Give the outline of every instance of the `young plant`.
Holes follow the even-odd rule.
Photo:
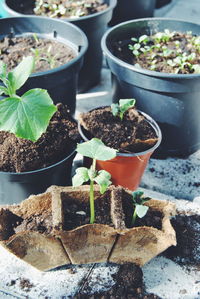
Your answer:
[[[112,114],[115,116],[121,117],[120,118],[122,121],[123,119],[124,114],[129,108],[134,107],[136,101],[134,100],[136,99],[121,99],[120,98],[119,103],[113,104],[111,106]]]
[[[13,133],[17,137],[23,138],[34,142],[38,140],[41,135],[46,131],[51,118],[57,109],[46,90],[37,88],[29,90],[21,96],[17,96],[17,90],[24,85],[28,78],[34,68],[34,58],[30,56],[23,59],[21,63],[11,71],[7,73],[7,66],[0,60],[0,79],[3,83],[0,87],[0,95],[4,94],[6,97],[0,101],[0,130]]]
[[[115,157],[117,151],[104,145],[102,141],[96,138],[90,139],[92,140],[77,145],[77,152],[83,155],[83,156],[91,158],[93,160],[92,164],[90,168],[82,167],[76,169],[76,173],[72,179],[72,184],[74,187],[81,186],[83,183],[90,182],[90,222],[91,224],[95,222],[95,218],[94,197],[94,183],[97,183],[100,187],[100,193],[103,194],[111,183],[110,179],[111,175],[107,171],[103,170],[97,171],[96,168],[96,160],[100,160],[104,161],[109,160]]]
[[[134,226],[135,222],[137,217],[142,218],[145,216],[149,208],[149,207],[144,205],[144,203],[148,201],[151,198],[145,197],[143,197],[143,194],[145,194],[141,191],[136,191],[132,193],[133,197],[133,201],[134,209],[132,219],[132,226]]]

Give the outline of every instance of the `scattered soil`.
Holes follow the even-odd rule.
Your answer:
[[[177,215],[177,216],[171,219],[171,223],[175,230],[176,231],[177,245],[176,247],[170,247],[164,254],[169,258],[181,264],[191,264],[196,265],[200,264],[200,238],[199,240],[200,232],[200,215],[193,215],[189,216],[183,215]]]
[[[104,10],[109,6],[102,0],[46,0],[43,1],[39,0],[22,0],[18,1],[18,5],[12,2],[12,0],[7,0],[7,4],[13,9],[18,12],[24,14],[34,14],[42,16],[54,17],[59,18],[74,18],[81,17],[96,13]]]
[[[20,288],[27,292],[29,292],[30,291],[33,286],[34,288],[34,284],[33,284],[28,280],[30,279],[21,278],[20,281]]]
[[[73,198],[66,197],[66,196],[63,192],[62,197],[63,206],[64,218],[64,224],[63,229],[65,230],[69,230],[73,229],[82,225],[89,224],[90,222],[90,214],[89,197],[89,193],[88,196],[88,201],[84,202]],[[103,224],[107,224],[108,225],[113,226],[112,221],[111,223],[110,208],[110,193],[111,192],[107,191],[102,195],[100,196],[95,199],[95,223]]]
[[[172,32],[169,40],[157,40],[155,35],[149,36],[148,42],[138,42],[138,39],[134,40],[129,39],[116,42],[113,46],[113,54],[122,60],[137,67],[160,72],[169,73],[189,74],[192,73],[200,73],[200,53],[199,49],[200,37],[195,36],[190,33]],[[135,54],[135,46],[140,45],[140,48],[137,50],[139,54]],[[134,48],[130,49],[131,44]],[[196,65],[197,69],[193,66]],[[163,32],[158,34],[163,34]],[[149,50],[144,50],[149,48]]]
[[[130,263],[125,263],[127,264],[120,265],[119,270],[113,277],[115,281],[114,286],[109,290],[105,292],[100,293],[96,293],[91,295],[91,291],[89,287],[89,279],[87,284],[86,284],[79,294],[74,297],[76,299],[115,299],[128,299],[126,298],[135,299],[159,299],[159,297],[153,294],[147,294],[143,285],[143,275],[142,271],[139,267],[134,264]]]
[[[22,61],[23,57],[30,56],[30,55],[35,57],[35,67],[34,72],[40,72],[52,69],[60,66],[68,62],[77,56],[74,50],[68,46],[64,44],[57,41],[48,39],[40,38],[33,34],[32,36],[22,37],[11,37],[13,36],[4,37],[0,42],[0,59],[6,64],[9,71],[15,67]]]
[[[22,172],[40,169],[48,166],[60,161],[66,157],[75,149],[76,145],[80,140],[76,121],[71,116],[67,107],[62,104],[57,104],[58,111],[54,115],[51,120],[46,132],[42,134],[42,136],[35,143],[31,141],[15,137],[15,135],[11,133],[0,131],[0,171],[11,172]]]
[[[81,125],[88,131],[84,132],[89,139],[95,137],[100,139],[108,146],[116,149],[122,152],[132,152],[132,153],[145,151],[150,148],[156,143],[158,139],[155,131],[150,124],[144,117],[141,113],[138,112],[135,108],[131,108],[125,112],[123,120],[118,117],[114,116],[111,111],[111,107],[104,107],[95,109],[86,113],[82,113],[79,118]]]

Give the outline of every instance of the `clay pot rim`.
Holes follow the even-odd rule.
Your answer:
[[[154,130],[156,132],[158,140],[157,141],[154,145],[145,151],[141,152],[133,153],[125,153],[117,152],[117,157],[136,157],[146,155],[150,153],[155,151],[156,148],[160,145],[162,138],[162,134],[160,128],[156,122],[152,117],[145,113],[137,109],[137,111],[141,113]],[[84,133],[84,131],[88,131],[87,130],[83,128],[83,127],[78,120],[78,127],[79,133],[83,139],[85,141],[89,141],[89,140]],[[97,107],[93,109],[88,111],[89,112],[98,109],[108,107],[110,106],[100,106],[102,107]],[[114,158],[110,160],[113,160],[117,158]]]

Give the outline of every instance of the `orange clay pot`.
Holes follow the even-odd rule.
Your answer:
[[[143,152],[135,153],[117,153],[117,156],[113,159],[107,161],[103,161],[97,160],[96,165],[98,170],[102,170],[102,169],[107,171],[111,174],[111,178],[113,185],[117,186],[121,186],[130,190],[134,190],[138,188],[143,174],[150,158],[150,157],[158,146],[160,145],[162,137],[161,131],[159,127],[155,121],[148,115],[140,111],[149,123],[154,129],[157,135],[158,140],[154,146],[147,150]],[[87,132],[80,124],[78,125],[80,134],[84,140],[84,141],[88,141],[88,138],[86,136]],[[84,158],[84,165],[91,165],[91,158]]]

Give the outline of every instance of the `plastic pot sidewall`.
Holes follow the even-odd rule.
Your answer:
[[[152,127],[156,133],[158,137],[158,141],[154,146],[147,150],[143,152],[139,153],[117,153],[117,156],[113,159],[105,161],[96,160],[96,166],[98,170],[102,170],[102,169],[107,171],[111,174],[111,178],[112,182],[115,186],[121,186],[129,189],[130,190],[135,190],[139,185],[143,174],[150,158],[153,153],[160,144],[161,143],[162,135],[159,127],[155,121],[148,115],[140,111],[140,112],[146,119]],[[79,122],[78,126],[80,135],[81,135],[84,141],[88,141],[88,140]],[[84,158],[84,165],[88,167],[91,163],[91,158]]]
[[[116,5],[116,0],[104,0],[109,5],[108,8],[100,12],[86,16],[78,18],[67,18],[63,19],[79,27],[86,35],[88,39],[89,46],[84,58],[83,66],[82,67],[79,76],[78,88],[79,92],[83,92],[87,90],[91,87],[99,83],[101,75],[102,60],[101,39],[107,28],[107,24],[111,19],[113,10]],[[5,3],[9,1],[4,0],[3,5],[5,10],[8,16],[21,16],[23,15],[11,9],[7,4]]]
[[[46,189],[52,185],[57,185],[62,186],[71,185],[71,176],[72,164],[75,154],[75,149],[72,153],[62,160],[48,167],[33,171],[18,173],[4,172],[0,172],[0,205],[18,203],[30,196],[32,194],[36,194],[43,193]]]
[[[109,26],[113,26],[122,22],[123,22],[134,19],[150,17],[153,17],[156,3],[156,0],[117,0],[117,4],[113,11],[113,13],[112,18],[109,24]]]
[[[87,39],[84,33],[78,28],[72,24],[63,21],[47,18],[45,17],[26,16],[22,17],[17,17],[0,19],[0,26],[1,30],[0,35],[0,39],[13,32],[17,36],[22,36],[35,33],[42,37],[59,41],[73,48],[77,54],[77,56],[66,64],[48,71],[33,73],[22,87],[19,92],[21,94],[32,88],[42,88],[47,89],[55,104],[61,102],[68,105],[72,114],[75,112],[78,74],[83,62],[83,57],[87,49]]]
[[[158,123],[161,129],[163,136],[162,142],[160,148],[160,152],[166,155],[187,155],[195,151],[200,148],[200,100],[200,74],[194,74],[186,75],[161,73],[137,68],[117,58],[112,52],[112,45],[114,41],[126,39],[134,36],[138,37],[143,34],[151,35],[158,31],[162,31],[167,28],[173,31],[183,31],[181,32],[191,31],[195,34],[200,35],[200,25],[179,20],[160,18],[150,18],[148,19],[134,20],[117,25],[105,33],[102,39],[102,48],[106,58],[107,62],[112,73],[113,87],[113,102],[117,102],[121,98],[129,98],[134,97],[137,101],[137,107],[141,110],[152,116]]]

